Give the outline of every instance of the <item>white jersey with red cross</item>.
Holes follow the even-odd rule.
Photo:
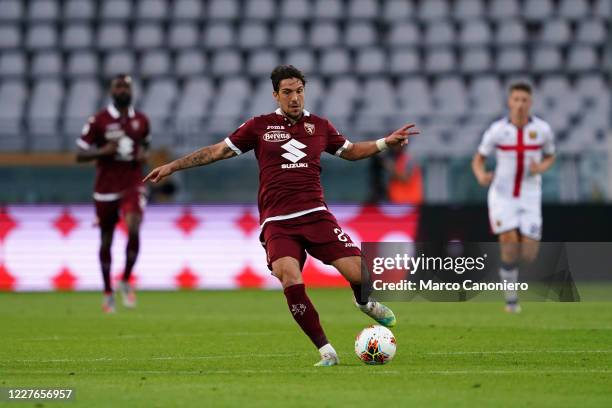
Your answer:
[[[529,170],[531,162],[540,163],[544,155],[551,155],[555,152],[553,131],[548,123],[541,119],[532,116],[524,127],[518,128],[506,118],[496,121],[486,130],[478,150],[481,155],[488,156],[495,151],[496,162],[495,175],[490,188],[499,196],[504,198],[541,197],[541,176],[531,174]]]

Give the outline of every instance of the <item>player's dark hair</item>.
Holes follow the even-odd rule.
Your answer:
[[[306,81],[304,74],[298,69],[292,65],[280,65],[275,67],[271,74],[270,78],[271,78],[274,91],[277,92],[279,91],[279,86],[281,81],[285,79],[296,78],[302,81],[302,82],[305,87]]]
[[[131,77],[129,74],[125,73],[118,73],[111,78],[110,83],[111,87],[115,81],[123,79],[127,79],[130,84],[131,82]]]
[[[514,91],[522,91],[526,92],[530,95],[532,95],[532,88],[530,84],[526,82],[522,81],[518,82],[515,82],[511,84],[509,88],[509,92],[511,93]]]

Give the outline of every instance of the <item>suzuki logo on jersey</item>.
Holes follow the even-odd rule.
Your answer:
[[[295,165],[297,162],[307,156],[307,154],[300,150],[306,148],[306,145],[294,139],[291,139],[286,143],[280,146],[288,152],[282,154],[282,157],[294,163],[294,165],[282,165],[281,168],[309,167],[307,163],[302,163],[299,165]]]

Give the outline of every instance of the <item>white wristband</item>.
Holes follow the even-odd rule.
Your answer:
[[[376,145],[378,149],[380,152],[384,151],[388,149],[388,145],[386,143],[385,138],[381,138],[377,140],[376,141]]]

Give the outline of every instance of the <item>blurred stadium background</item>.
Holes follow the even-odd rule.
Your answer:
[[[90,200],[94,168],[74,164],[75,140],[87,118],[107,103],[108,78],[123,71],[135,78],[136,106],[152,119],[154,164],[222,139],[248,117],[275,109],[268,73],[278,63],[293,63],[307,74],[306,108],[329,118],[352,141],[377,138],[409,120],[416,122],[423,132],[408,149],[423,171],[424,207],[360,206],[371,197],[374,173],[369,162],[350,163],[325,157],[323,178],[327,201],[338,204],[338,217],[357,241],[404,239],[493,239],[488,233],[485,204],[486,190],[477,186],[468,164],[486,126],[504,113],[507,84],[518,77],[535,85],[535,113],[550,122],[557,136],[558,162],[544,177],[544,240],[611,240],[612,158],[610,75],[612,65],[611,0],[60,0],[0,0],[0,205],[0,289],[93,289],[98,288],[97,237]],[[171,185],[152,192],[153,201],[168,203],[148,210],[143,231],[143,252],[135,272],[143,287],[201,287],[272,286],[258,241],[255,201],[257,185],[256,164],[252,157],[242,157],[177,175]],[[325,267],[311,266],[312,282],[325,286],[340,283]],[[123,236],[118,234],[113,255],[117,271],[123,260]]]

